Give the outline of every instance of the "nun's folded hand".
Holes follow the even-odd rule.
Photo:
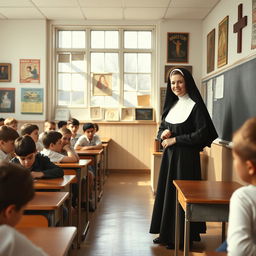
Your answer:
[[[165,148],[169,146],[174,145],[176,143],[176,139],[174,136],[173,138],[169,138],[162,141],[162,146]]]
[[[169,138],[171,135],[171,131],[167,129],[166,129],[162,132],[161,137],[162,140]]]

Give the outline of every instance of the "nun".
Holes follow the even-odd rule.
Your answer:
[[[162,159],[159,176],[150,229],[150,233],[160,235],[152,241],[157,244],[167,245],[167,249],[173,249],[175,242],[175,208],[176,192],[173,184],[173,180],[201,180],[200,153],[206,146],[210,147],[213,140],[218,137],[217,133],[198,89],[190,72],[183,68],[172,70],[168,78],[167,89],[162,118],[157,137],[161,142],[164,149]],[[190,245],[194,241],[200,241],[200,233],[206,233],[206,223],[192,222],[190,230]],[[184,236],[184,214],[181,210],[180,231],[180,240],[183,244]]]

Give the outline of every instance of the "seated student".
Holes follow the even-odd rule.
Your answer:
[[[93,123],[85,123],[83,126],[84,135],[80,136],[78,140],[75,145],[75,150],[84,150],[97,149],[101,149],[102,147],[102,143],[98,135],[95,134],[95,129]]]
[[[82,135],[81,134],[77,134],[78,129],[80,124],[78,120],[74,118],[71,118],[67,123],[67,127],[72,133],[71,142],[71,146],[74,147],[76,142],[77,142],[78,138]]]
[[[33,124],[30,124],[28,123],[23,125],[22,124],[20,133],[22,136],[27,135],[31,136],[34,141],[36,144],[36,148],[38,152],[42,151],[44,148],[42,144],[38,141],[39,137],[39,127],[37,125]]]
[[[39,140],[42,144],[42,138],[44,134],[44,133],[45,132],[54,131],[56,130],[56,125],[54,121],[45,121],[44,125],[44,132],[42,132],[42,134],[41,132],[39,136]]]
[[[0,118],[0,126],[4,125],[5,118],[4,120],[4,118]]]
[[[21,167],[11,163],[5,162],[0,162],[0,232],[0,255],[5,256],[25,256],[29,255],[38,256],[46,256],[47,254],[41,249],[37,247],[29,240],[22,234],[13,228],[19,221],[23,213],[25,207],[28,202],[33,198],[34,194],[33,185],[33,181],[29,171]]]
[[[62,134],[58,132],[54,131],[50,131],[50,132],[44,134],[43,138],[42,138],[44,146],[45,147],[43,151],[41,151],[42,154],[49,157],[52,162],[76,162],[78,161],[77,156],[71,149],[69,145],[68,144],[63,147],[61,140],[62,136]],[[61,154],[62,151],[66,151],[67,155]]]
[[[12,128],[5,125],[4,125],[0,127],[0,160],[4,160],[8,161],[12,158],[12,154],[14,151],[14,142],[19,136],[19,135],[16,130],[15,130]]]
[[[59,121],[57,125],[58,127],[58,129],[65,128],[67,128],[67,122],[65,121]]]
[[[18,129],[18,122],[15,118],[9,117],[5,119],[4,124],[5,125],[10,127],[17,131]]]
[[[230,201],[229,223],[227,236],[227,240],[228,248],[227,246],[228,255],[233,256],[242,256],[240,255],[252,256],[256,256],[256,118],[251,118],[245,122],[239,130],[234,134],[232,147],[233,161],[233,165],[241,179],[249,184],[236,190],[233,194]]]
[[[48,157],[36,152],[36,146],[34,140],[29,136],[27,135],[17,138],[14,143],[15,147],[15,151],[16,157],[11,160],[13,163],[17,163],[30,170],[33,178],[56,178],[63,177],[64,173],[62,169],[62,168],[59,167],[52,163]]]

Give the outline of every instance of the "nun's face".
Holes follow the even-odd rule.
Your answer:
[[[184,77],[182,75],[178,74],[175,74],[170,77],[171,83],[171,89],[172,91],[175,95],[180,97],[185,95],[187,93],[185,83]]]

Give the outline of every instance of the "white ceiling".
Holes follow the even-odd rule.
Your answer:
[[[72,19],[83,20],[148,20],[171,19],[203,19],[220,0],[0,0],[0,20],[17,19],[43,19],[54,20],[63,19],[68,20]]]

